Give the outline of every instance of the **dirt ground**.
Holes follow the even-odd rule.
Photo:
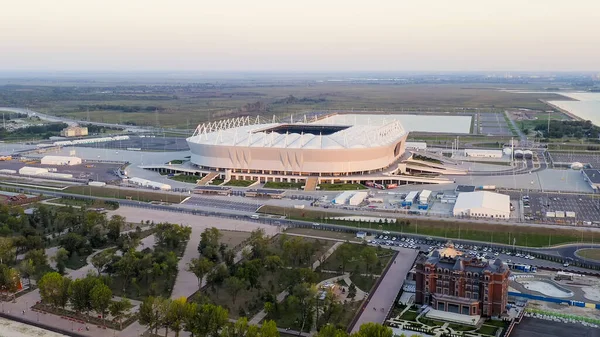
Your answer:
[[[125,217],[127,222],[138,223],[148,220],[156,223],[167,222],[190,226],[215,227],[221,230],[230,231],[250,232],[258,228],[264,229],[266,234],[270,236],[274,235],[278,233],[279,227],[277,227],[251,222],[229,219],[210,217],[199,216],[190,214],[173,212],[129,207],[121,207],[114,211],[108,211],[107,216],[111,216],[115,214]]]
[[[249,232],[224,231],[221,231],[222,237],[220,241],[220,243],[226,244],[228,248],[232,248],[238,245],[251,236]]]
[[[358,239],[355,234],[349,233],[330,231],[321,230],[305,228],[288,228],[285,233],[299,234],[303,235],[320,237],[333,239],[353,241],[358,242],[362,242],[362,240]]]

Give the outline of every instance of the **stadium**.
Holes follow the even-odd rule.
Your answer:
[[[316,183],[325,182],[346,182],[357,183],[367,181],[380,181],[384,183],[439,183],[448,181],[438,178],[397,175],[401,162],[407,159],[411,153],[405,153],[406,141],[408,134],[399,120],[392,118],[382,118],[370,120],[318,118],[310,121],[283,123],[274,121],[266,123],[257,118],[242,117],[199,125],[192,136],[187,139],[191,154],[190,163],[202,176],[206,173],[228,179],[254,180],[261,182],[275,181],[294,182],[307,182],[311,177]]]

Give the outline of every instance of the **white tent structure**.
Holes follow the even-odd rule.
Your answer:
[[[77,165],[82,164],[82,159],[78,157],[64,156],[44,156],[41,160],[41,164],[46,165]]]
[[[510,197],[507,195],[486,191],[478,191],[474,192],[467,192],[459,194],[454,207],[453,212],[453,216],[465,216],[483,218],[495,218],[508,219],[510,216]]]

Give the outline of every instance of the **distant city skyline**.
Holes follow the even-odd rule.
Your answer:
[[[5,34],[0,35],[0,72],[42,71],[202,71],[341,72],[364,71],[462,71],[497,72],[600,71],[600,21],[596,18],[600,10],[600,3],[592,0],[558,1],[494,1],[461,0],[453,1],[429,0],[414,2],[395,1],[307,0],[300,2],[265,0],[254,1],[230,0],[208,2],[187,0],[161,1],[146,0],[62,1],[23,0],[6,4],[0,18],[0,28]]]

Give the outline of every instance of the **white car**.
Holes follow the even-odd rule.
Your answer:
[[[494,256],[499,256],[499,254],[500,253],[496,252],[495,251]]]

